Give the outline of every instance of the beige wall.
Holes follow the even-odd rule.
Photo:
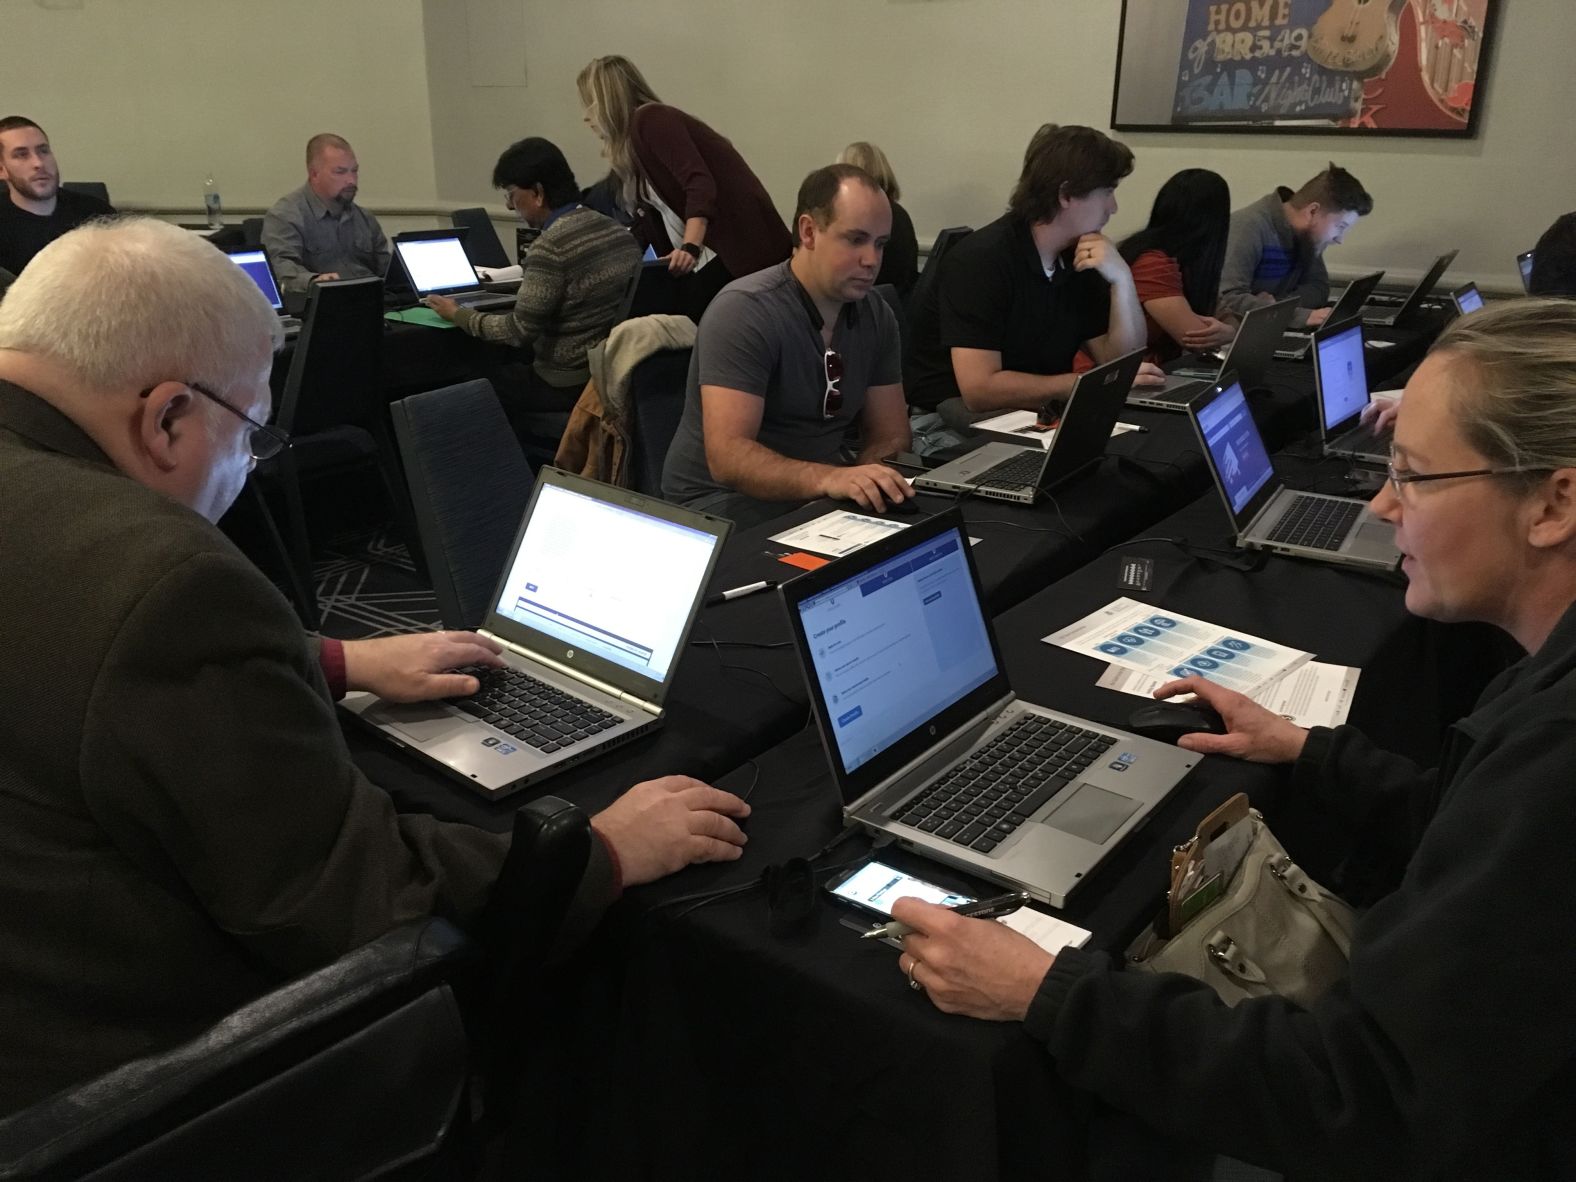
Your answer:
[[[487,177],[499,148],[518,135],[543,134],[561,143],[584,184],[603,171],[596,145],[580,122],[573,77],[590,56],[619,51],[637,61],[658,93],[732,137],[786,213],[802,175],[856,137],[878,141],[894,162],[922,241],[946,224],[986,222],[1002,209],[1030,132],[1046,119],[1108,127],[1120,5],[1116,0],[575,0],[424,0],[439,191],[445,197],[490,200]],[[1419,273],[1445,245],[1463,248],[1453,276],[1499,287],[1516,284],[1513,260],[1560,213],[1576,207],[1576,161],[1568,150],[1567,103],[1557,98],[1576,36],[1576,4],[1506,0],[1490,67],[1479,137],[1466,141],[1134,133],[1124,136],[1138,154],[1138,170],[1122,187],[1114,234],[1138,228],[1161,181],[1179,168],[1203,165],[1223,173],[1241,205],[1283,182],[1296,186],[1333,156],[1356,173],[1377,197],[1378,210],[1329,256],[1333,270],[1348,273],[1383,265],[1399,276]],[[477,88],[470,84],[469,26],[503,27],[522,12],[525,85]]]
[[[331,130],[347,136],[359,153],[363,199],[373,207],[430,207],[436,198],[421,9],[415,0],[51,0],[48,9],[34,0],[0,0],[0,37],[4,37],[4,113],[24,113],[46,127],[60,156],[64,178],[105,180],[116,203],[153,208],[199,208],[208,171],[213,172],[228,210],[260,209],[304,180],[303,145],[313,132]]]

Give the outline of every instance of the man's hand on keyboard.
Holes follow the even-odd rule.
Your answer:
[[[669,776],[634,785],[610,806],[592,818],[592,826],[616,854],[625,887],[651,882],[695,863],[738,860],[747,838],[733,819],[748,817],[750,806],[735,795],[686,776]]]
[[[450,322],[454,321],[460,305],[453,299],[445,296],[433,294],[423,298],[421,302],[443,319]]]
[[[347,687],[352,690],[365,690],[393,702],[414,702],[470,695],[478,691],[479,681],[473,676],[452,671],[462,666],[502,666],[499,644],[471,632],[443,631],[343,642]]]

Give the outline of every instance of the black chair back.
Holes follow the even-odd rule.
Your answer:
[[[92,1178],[101,1182],[222,1176],[237,1180],[310,1177],[379,1178],[398,1165],[437,1158],[454,1128],[470,1074],[467,1038],[449,980],[469,970],[477,950],[447,921],[435,919],[408,924],[249,1004],[188,1043],[123,1066],[0,1121],[0,1180]]]
[[[896,286],[892,284],[880,284],[873,289],[888,305],[894,314],[897,321],[900,335],[900,346],[906,345],[907,331],[907,314],[902,297],[898,291]]]
[[[95,197],[109,205],[109,196],[106,183],[97,181],[62,181],[61,188]]]
[[[511,265],[507,255],[493,227],[491,218],[483,206],[453,210],[450,215],[452,226],[465,228],[468,232],[463,239],[464,250],[473,266],[500,269]]]
[[[972,232],[972,226],[956,226],[942,229],[936,236],[923,268],[907,296],[907,320],[911,320],[922,305],[929,288],[935,283],[941,260],[953,245]]]
[[[629,488],[660,498],[663,466],[684,409],[692,349],[671,349],[657,352],[640,362],[631,373],[629,388],[630,451],[627,462]]]
[[[242,220],[242,244],[247,249],[259,249],[262,245],[262,234],[264,222],[263,217],[249,217]]]
[[[2,301],[8,288],[16,281],[16,276],[3,268],[0,268],[0,299]]]
[[[372,277],[312,284],[302,319],[303,323],[279,403],[275,422],[288,433],[301,437],[350,423],[370,428],[377,424],[375,398],[380,387],[381,346],[384,332],[382,279]]]
[[[644,265],[637,265],[632,269],[627,281],[624,293],[621,299],[618,312],[610,325],[610,329],[630,318],[632,310],[645,268]]]
[[[490,382],[478,380],[409,396],[390,405],[394,433],[414,511],[416,530],[445,627],[470,630],[482,624],[533,487],[534,477]]]

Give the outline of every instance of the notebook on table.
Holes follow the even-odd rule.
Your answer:
[[[1189,404],[1188,410],[1216,487],[1236,530],[1236,545],[1366,569],[1394,569],[1402,557],[1394,542],[1394,527],[1370,513],[1361,499],[1295,491],[1286,487],[1276,475],[1239,382],[1230,375]]]
[[[1388,461],[1393,433],[1388,428],[1377,433],[1362,421],[1362,413],[1372,400],[1367,381],[1363,349],[1363,324],[1357,320],[1325,326],[1315,337],[1315,393],[1319,414],[1323,450],[1326,455],[1382,465]]]
[[[960,512],[951,508],[781,587],[826,753],[843,802],[844,819],[936,858],[1062,906],[1071,892],[1162,802],[1201,758],[1194,754],[1017,699],[1009,685],[981,595]]]
[[[1470,282],[1452,291],[1452,300],[1458,315],[1465,315],[1483,309],[1484,300],[1474,281]]]
[[[461,233],[454,230],[445,232],[397,235],[393,243],[395,256],[416,296],[440,295],[453,299],[462,306],[478,310],[498,310],[514,307],[514,297],[485,290],[465,251]]]
[[[1029,440],[1030,446],[1001,442],[987,443],[972,452],[913,479],[915,489],[955,494],[966,494],[1032,505],[1040,493],[1069,482],[1092,469],[1101,461],[1145,352],[1138,350],[1080,374],[1066,404],[1049,448],[1037,447],[1037,440]]]
[[[1188,401],[1199,393],[1210,388],[1221,375],[1228,372],[1239,374],[1250,389],[1263,385],[1269,363],[1298,306],[1295,297],[1277,302],[1257,307],[1246,313],[1219,366],[1195,377],[1185,370],[1168,376],[1165,386],[1133,388],[1128,395],[1127,404],[1152,409],[1185,411]]]
[[[1528,250],[1517,255],[1517,266],[1524,291],[1531,293],[1531,281],[1534,259],[1534,250]]]
[[[265,251],[261,248],[229,249],[227,254],[254,282],[279,316],[287,339],[297,337],[301,328],[301,320],[287,313],[277,280]]]
[[[1422,304],[1454,260],[1458,251],[1453,249],[1440,256],[1412,289],[1395,304],[1372,299],[1360,309],[1361,318],[1366,324],[1377,327],[1393,327],[1404,324]]]
[[[502,644],[505,669],[474,670],[483,683],[478,695],[440,702],[395,704],[364,693],[348,694],[340,705],[363,723],[455,778],[493,797],[508,794],[661,726],[664,705],[730,523],[548,467],[540,472],[483,627],[477,631]]]
[[[1325,319],[1326,324],[1337,323],[1358,316],[1365,303],[1375,291],[1384,273],[1380,270],[1353,280],[1345,289]],[[1312,346],[1313,330],[1287,330],[1275,355],[1280,359],[1298,360],[1309,356]]]

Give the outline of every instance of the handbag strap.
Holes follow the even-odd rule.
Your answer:
[[[1266,867],[1273,878],[1283,886],[1289,894],[1304,904],[1345,958],[1350,958],[1352,913],[1347,905],[1323,889],[1284,853],[1267,863]]]

